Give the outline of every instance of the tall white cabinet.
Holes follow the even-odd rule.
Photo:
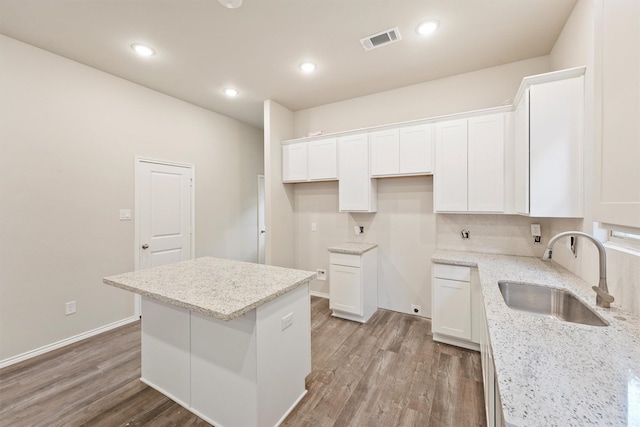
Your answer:
[[[594,76],[596,109],[594,120],[598,131],[594,136],[596,149],[595,156],[601,160],[596,165],[594,219],[603,223],[640,229],[640,46],[640,0],[618,0],[614,1],[598,0],[596,4],[595,34],[596,40]]]
[[[515,206],[517,213],[534,217],[583,217],[583,149],[584,82],[582,74],[585,70],[581,68],[525,78],[515,111]]]

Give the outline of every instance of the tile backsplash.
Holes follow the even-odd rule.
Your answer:
[[[438,214],[437,219],[437,248],[441,250],[455,250],[523,256],[542,256],[547,243],[551,236],[551,219],[545,218],[532,218],[514,215],[472,214]],[[565,230],[580,229],[582,220],[576,219],[564,219],[562,225]],[[531,224],[541,224],[542,241],[540,244],[535,244],[531,232]],[[461,235],[462,230],[469,230],[469,239],[463,239]]]

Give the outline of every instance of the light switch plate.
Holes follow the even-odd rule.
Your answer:
[[[119,218],[121,221],[126,220],[131,220],[131,210],[129,209],[121,209],[119,214]]]

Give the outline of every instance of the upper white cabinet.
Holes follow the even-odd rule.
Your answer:
[[[582,76],[568,77],[563,71],[533,77],[531,82],[525,81],[526,86],[517,105],[515,115],[515,208],[518,213],[538,217],[581,217],[583,213],[583,168],[582,156],[584,93]]]
[[[337,140],[335,137],[307,142],[295,143],[283,145],[282,149],[283,157],[283,182],[299,182],[329,180],[337,180]]]
[[[308,142],[308,164],[309,180],[334,180],[338,178],[337,165],[337,138],[326,139]]]
[[[489,115],[451,121],[436,124],[436,166],[434,176],[435,188],[434,192],[436,212],[503,212],[505,204],[504,190],[505,170],[504,160],[505,138],[505,114],[499,113]]]
[[[290,144],[282,146],[283,160],[282,162],[283,166],[282,174],[284,182],[293,182],[308,181],[307,151],[308,147],[306,143],[300,143],[298,144]]]
[[[373,132],[370,135],[371,167],[371,176],[377,177],[428,174],[433,172],[433,125],[429,124],[409,126]]]
[[[468,121],[468,154],[467,158],[468,174],[468,210],[475,212],[504,212],[505,196],[504,190],[505,170],[504,156],[505,148],[505,114],[495,114],[491,115],[471,118]]]
[[[369,167],[369,139],[368,134],[361,134],[345,136],[338,139],[339,179],[339,211],[344,212],[376,212],[377,208],[377,181],[370,178]]]
[[[436,165],[434,177],[434,202],[436,211],[467,211],[467,118],[453,121],[436,123]]]
[[[621,226],[640,228],[640,48],[640,2],[636,0],[622,0],[610,1],[598,0],[596,4],[596,42],[594,76],[595,90],[595,157],[601,160],[596,163],[594,196],[595,200],[594,219],[603,223]]]

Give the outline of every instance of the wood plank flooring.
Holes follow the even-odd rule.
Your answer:
[[[431,323],[426,319],[380,309],[365,325],[332,317],[326,299],[312,297],[312,372],[306,379],[308,393],[282,425],[287,427],[310,426],[435,426],[485,426],[480,354],[431,341]],[[137,322],[0,370],[0,426],[206,426],[210,425],[161,394],[140,382],[140,324]]]

